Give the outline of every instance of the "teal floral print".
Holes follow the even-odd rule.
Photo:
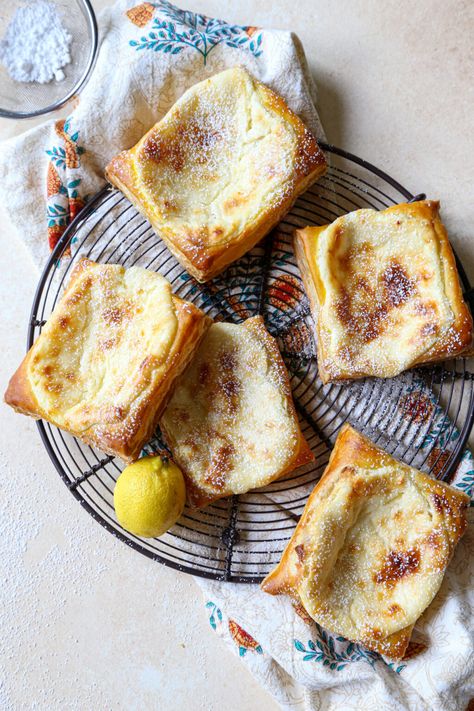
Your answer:
[[[68,167],[77,168],[80,163],[79,157],[86,151],[82,146],[77,145],[79,137],[79,131],[70,132],[70,122],[68,118],[63,126],[60,121],[55,124],[56,133],[63,138],[65,146],[61,145],[54,146],[46,150],[46,154],[50,157],[51,162],[58,168],[65,170]]]
[[[54,249],[66,228],[84,206],[87,196],[80,194],[81,179],[80,174],[81,157],[85,152],[85,148],[79,145],[79,131],[72,129],[71,124],[71,119],[62,119],[54,123],[55,133],[59,140],[58,144],[53,146],[45,151],[48,157],[47,172],[47,220],[48,238],[50,249]],[[70,245],[66,250],[65,254],[70,255]]]
[[[219,607],[212,601],[208,601],[206,604],[206,608],[208,609],[209,613],[209,622],[212,629],[216,630],[218,623],[222,623],[222,613]]]
[[[323,630],[319,625],[316,625],[319,639],[315,641],[309,639],[306,646],[300,641],[296,639],[293,640],[294,648],[303,655],[303,661],[309,661],[320,662],[325,666],[332,670],[341,671],[348,664],[354,662],[364,662],[369,664],[373,668],[376,662],[380,662],[385,663],[381,656],[374,652],[367,650],[358,644],[350,642],[343,637],[338,636],[334,638]],[[399,674],[407,665],[402,664],[397,665],[392,663],[387,665],[391,669]],[[339,644],[336,651],[335,639]]]
[[[468,466],[468,470],[463,474],[461,479],[455,481],[454,486],[462,490],[469,496],[472,498],[474,494],[474,464],[472,455],[469,450],[465,450],[465,451],[461,459],[461,466],[463,462],[467,462]],[[471,506],[474,506],[474,501],[471,500]]]
[[[238,653],[240,657],[245,657],[248,652],[252,652],[258,655],[263,655],[263,650],[260,644],[234,620],[229,618],[225,621],[230,636],[238,648]],[[208,601],[205,605],[209,613],[209,622],[212,630],[221,632],[223,628],[223,615],[221,610],[214,601]]]
[[[67,209],[63,206],[58,203],[47,204],[47,209],[48,227],[61,226],[67,226],[68,222],[69,213]]]
[[[50,149],[46,150],[47,155],[49,155],[52,162],[59,168],[66,169],[66,152],[62,146],[55,146]]]
[[[201,55],[205,64],[210,53],[220,44],[233,48],[246,50],[256,57],[261,55],[262,36],[260,32],[256,34],[254,28],[237,25],[230,25],[224,21],[180,9],[165,0],[154,4],[167,19],[154,19],[151,32],[137,40],[130,40],[129,44],[138,51],[145,49],[177,55],[187,48],[195,50]]]

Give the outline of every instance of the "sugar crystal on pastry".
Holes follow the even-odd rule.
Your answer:
[[[338,436],[326,470],[309,498],[302,516],[277,566],[262,583],[263,590],[271,594],[288,594],[300,603],[314,620],[328,630],[394,659],[402,658],[410,639],[413,626],[418,618],[429,605],[440,588],[446,568],[467,524],[466,513],[470,497],[394,459],[346,424]]]

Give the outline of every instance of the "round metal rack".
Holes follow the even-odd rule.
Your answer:
[[[122,194],[107,186],[93,197],[63,235],[42,274],[34,300],[28,335],[28,348],[32,344],[55,305],[77,260],[84,255],[98,262],[120,263],[127,267],[136,264],[159,272],[169,279],[176,294],[197,304],[216,320],[239,322],[260,312],[278,342],[289,371],[295,402],[304,433],[316,457],[316,462],[264,488],[221,500],[201,510],[186,509],[178,524],[159,539],[142,539],[122,529],[115,517],[112,491],[123,464],[41,420],[37,424],[44,444],[58,472],[74,496],[105,528],[137,551],[181,571],[213,579],[256,584],[277,564],[310,492],[324,470],[332,446],[342,423],[349,421],[395,457],[448,481],[461,458],[474,418],[474,380],[464,359],[411,370],[391,380],[365,379],[348,383],[323,385],[318,377],[312,334],[313,324],[291,246],[292,232],[302,225],[324,224],[349,211],[361,208],[383,209],[395,203],[419,199],[378,168],[342,150],[323,143],[330,165],[327,174],[299,198],[292,210],[264,241],[207,285],[200,285],[184,271],[149,225]],[[159,432],[144,450],[151,451],[163,446]],[[462,266],[458,265],[466,293],[471,289]]]

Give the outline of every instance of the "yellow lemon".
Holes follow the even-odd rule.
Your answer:
[[[120,475],[117,481],[114,492],[114,504],[117,518],[122,527],[136,535],[144,537],[155,537],[163,535],[177,520],[181,516],[185,502],[185,484],[181,470],[170,460],[165,457],[155,456],[149,456],[140,459],[125,468]]]

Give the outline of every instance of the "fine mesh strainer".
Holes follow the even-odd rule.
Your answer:
[[[52,81],[46,84],[17,82],[10,77],[5,67],[0,64],[0,116],[8,118],[29,118],[54,111],[64,105],[74,94],[78,93],[89,77],[94,65],[98,47],[98,33],[96,19],[89,0],[48,0],[55,4],[60,14],[62,23],[72,37],[70,49],[71,63],[63,68],[65,78],[61,81]],[[4,36],[11,19],[17,8],[25,4],[24,2],[10,2],[10,0],[0,0],[0,39]]]

